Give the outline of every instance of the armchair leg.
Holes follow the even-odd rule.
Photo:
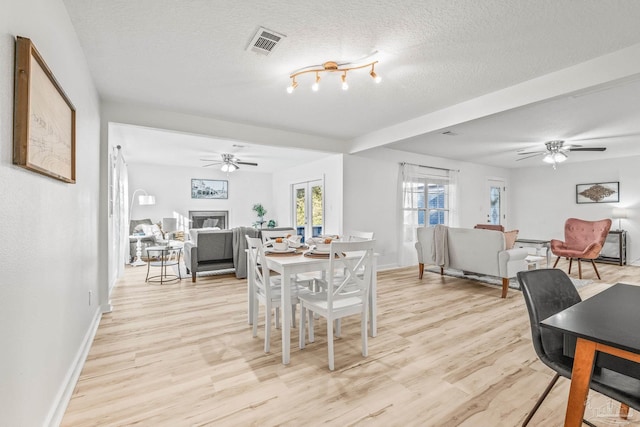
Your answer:
[[[601,280],[601,278],[599,274],[598,270],[595,263],[593,259],[592,258],[591,262],[596,274],[598,279]]]
[[[506,298],[508,290],[509,284],[509,278],[502,278],[502,291],[501,298]]]
[[[419,263],[419,279],[421,279],[423,278],[424,268],[424,263]]]
[[[629,410],[629,406],[623,403],[621,403],[619,414],[620,418],[625,420],[628,418]]]
[[[194,271],[192,271],[192,282],[195,283],[196,281],[196,272]]]
[[[579,279],[582,279],[582,271],[580,258],[577,258],[578,269],[579,273]]]
[[[572,264],[573,258],[569,258],[569,265],[568,272],[569,276],[571,274]]]
[[[555,264],[554,262],[553,268],[557,268],[556,267],[561,257],[559,255],[556,259]]]

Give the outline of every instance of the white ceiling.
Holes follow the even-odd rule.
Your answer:
[[[152,106],[167,110],[351,141],[403,123],[567,68],[640,43],[640,2],[636,0],[548,0],[526,1],[500,0],[410,0],[292,1],[182,0],[64,0],[82,45],[102,100]],[[553,139],[596,138],[639,133],[638,82],[633,82],[582,96],[558,98],[472,121],[464,120],[446,128],[459,136],[442,136],[438,131],[403,139],[386,138],[382,143],[408,151],[510,167],[534,165],[537,159],[515,162],[515,150]],[[377,86],[364,70],[349,73],[350,90],[340,91],[337,75],[325,77],[317,94],[310,91],[313,75],[300,76],[298,89],[290,95],[285,92],[291,71],[330,60],[343,61],[354,60],[378,51],[376,71],[384,80]],[[260,26],[287,35],[283,42],[268,57],[245,50],[250,40]],[[631,138],[610,138],[580,142],[607,146],[607,151],[596,156],[630,153],[635,148]],[[191,138],[182,134],[179,149],[163,156],[177,161]],[[135,146],[144,133],[137,131],[135,140],[125,134],[135,159]],[[589,159],[594,153],[571,153],[570,161]],[[260,146],[242,156],[261,158]]]

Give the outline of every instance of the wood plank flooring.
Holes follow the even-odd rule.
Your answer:
[[[271,353],[264,354],[264,315],[261,306],[258,338],[252,338],[246,315],[246,282],[232,275],[201,277],[194,285],[189,278],[175,284],[151,285],[144,283],[146,268],[128,268],[112,295],[113,312],[104,316],[63,420],[62,426],[299,426],[304,425],[359,426],[519,426],[552,376],[552,371],[538,361],[530,340],[529,320],[521,293],[510,289],[507,299],[499,299],[500,288],[427,272],[419,281],[417,267],[378,272],[378,336],[369,340],[369,357],[361,357],[358,318],[343,320],[342,337],[335,341],[336,371],[330,372],[327,363],[326,323],[316,322],[316,341],[299,351],[297,329],[292,330],[291,365],[282,366],[280,333],[273,328]],[[640,284],[640,268],[598,264],[603,280],[599,282],[589,265],[585,265],[583,278],[597,280],[579,289],[584,299],[617,282]],[[570,382],[561,378],[529,425],[534,426],[562,426]],[[592,391],[585,417],[599,426],[622,425],[619,420],[601,416],[618,411],[618,404]],[[632,411],[631,421],[640,422],[640,417]]]

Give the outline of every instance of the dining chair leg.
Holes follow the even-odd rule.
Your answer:
[[[367,322],[367,312],[368,310],[369,309],[365,308],[361,316],[361,329],[362,351],[362,356],[367,358],[368,354],[368,339]]]
[[[523,423],[522,426],[523,427],[527,426],[530,421],[545,399],[553,387],[556,383],[560,376],[558,373],[556,373],[536,403]]]
[[[256,297],[254,300],[253,308],[253,312],[252,316],[253,320],[252,331],[252,335],[254,338],[257,337],[258,318],[259,310],[259,301]]]
[[[340,337],[341,335],[341,319],[336,319],[335,322],[335,335],[336,337]]]
[[[593,259],[591,261],[592,264],[598,279],[601,280],[601,278],[599,272]]]
[[[278,307],[276,307],[275,312],[275,327],[276,329],[280,329],[280,308]]]
[[[582,273],[581,262],[580,258],[577,258],[578,269],[579,273],[579,279],[582,279]]]
[[[310,343],[311,343],[315,342],[314,331],[314,325],[315,313],[309,310],[308,311],[308,317],[309,315],[308,324],[308,331],[309,339]]]
[[[305,346],[305,328],[306,310],[301,302],[301,308],[299,324],[299,348],[304,350]]]
[[[334,342],[333,319],[327,318],[327,334],[328,350],[329,368],[332,372],[334,369]]]
[[[270,351],[270,345],[271,325],[271,313],[272,309],[269,303],[265,307],[265,335],[264,352],[267,353]],[[277,310],[276,313],[278,312]]]

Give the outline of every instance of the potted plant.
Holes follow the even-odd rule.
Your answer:
[[[265,221],[264,220],[264,216],[267,212],[263,205],[259,203],[253,205],[253,210],[257,215],[259,219],[254,225],[259,225],[261,229]]]

